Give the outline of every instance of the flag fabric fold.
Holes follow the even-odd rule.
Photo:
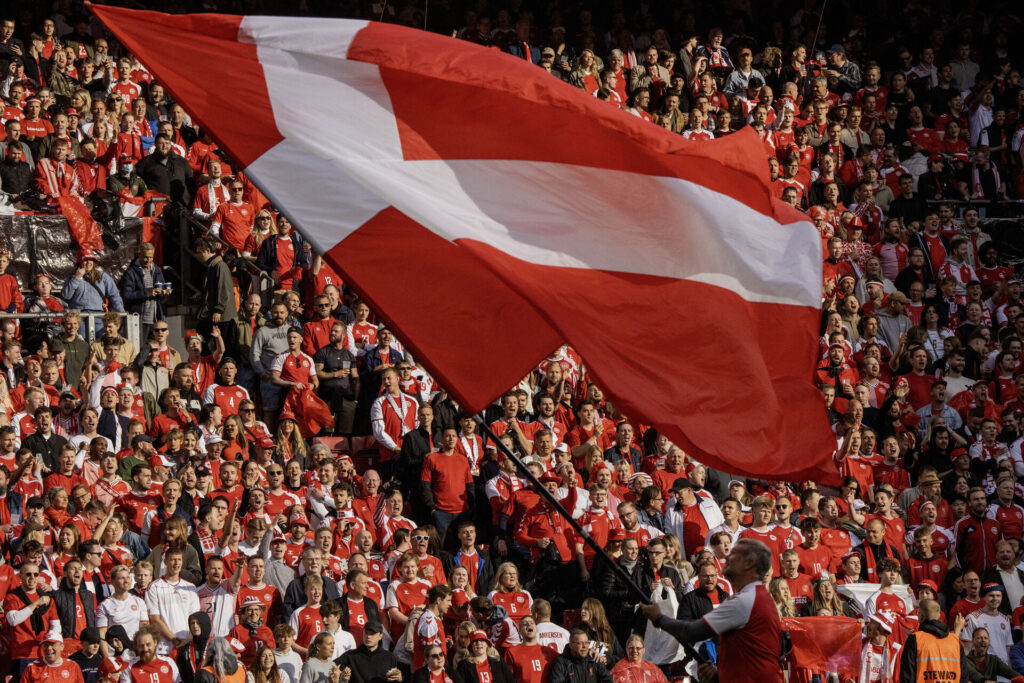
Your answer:
[[[216,140],[245,166],[245,172],[397,331],[419,359],[465,407],[478,411],[529,371],[545,355],[565,341],[578,350],[606,394],[626,415],[653,425],[698,460],[729,472],[783,479],[835,480],[834,443],[820,395],[813,385],[821,291],[820,237],[805,216],[779,208],[768,192],[764,155],[749,131],[708,143],[692,143],[610,106],[508,55],[423,31],[362,21],[163,14],[92,5],[91,9]]]

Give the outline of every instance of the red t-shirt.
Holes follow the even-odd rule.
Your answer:
[[[441,452],[429,453],[421,471],[421,481],[430,483],[436,508],[446,513],[461,513],[467,509],[466,485],[473,482],[469,462],[462,454],[455,453],[448,455]]]
[[[550,663],[559,656],[553,649],[539,644],[533,645],[522,645],[510,647],[506,652],[504,658],[506,663],[512,671],[514,680],[520,683],[543,683],[548,680]]]
[[[40,642],[46,631],[37,634],[31,628],[31,616],[16,626],[9,627],[10,641],[10,658],[15,659],[32,659],[41,657]],[[8,613],[22,609],[39,598],[39,592],[27,593],[28,602],[24,602],[12,592],[7,595],[3,602],[4,612]],[[43,616],[44,627],[48,630],[51,622],[59,620],[55,605],[51,600]]]
[[[319,607],[304,606],[294,613],[292,620],[297,622],[295,641],[300,647],[308,647],[313,638],[324,629]]]

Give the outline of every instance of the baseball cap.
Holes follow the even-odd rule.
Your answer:
[[[933,591],[933,593],[938,594],[938,588],[937,583],[929,579],[924,579],[919,582],[917,588],[926,587]]]
[[[232,649],[236,654],[242,654],[245,650],[245,645],[241,641],[236,638],[229,638],[228,642]]]
[[[364,626],[364,632],[373,633],[379,634],[383,632],[383,627],[380,621],[377,619],[370,618]]]
[[[555,483],[557,484],[561,482],[561,478],[553,472],[547,472],[541,476],[540,481],[542,484],[551,483]]]
[[[97,644],[101,642],[101,639],[98,628],[94,627],[87,627],[80,632],[80,641],[84,644]]]
[[[63,638],[59,626],[55,626],[50,628],[41,642],[44,643],[50,643],[52,642],[63,643]]]
[[[275,442],[268,436],[265,435],[256,441],[256,445],[263,448],[275,448]]]
[[[470,641],[472,643],[481,640],[485,641],[490,642],[488,637],[486,633],[482,630],[478,629],[471,634]]]
[[[141,443],[154,443],[154,439],[144,434],[140,434],[133,437],[132,442],[131,441],[133,447],[137,447]]]
[[[96,260],[96,255],[94,249],[84,248],[78,251],[77,260],[80,263],[86,260]]]
[[[544,47],[541,52],[542,56],[555,56],[556,54],[555,50],[553,48],[549,47]]]
[[[831,46],[828,51],[828,54],[840,54],[845,55],[845,49],[842,44],[836,43]]]
[[[681,477],[674,480],[671,489],[673,491],[678,491],[684,489],[693,489],[693,484],[685,477]]]
[[[309,527],[309,523],[304,514],[297,512],[292,514],[289,520],[289,527],[293,526],[297,524]]]

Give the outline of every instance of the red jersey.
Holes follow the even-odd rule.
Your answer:
[[[170,658],[158,656],[151,661],[144,664],[140,662],[132,666],[129,670],[130,679],[131,683],[174,683],[180,679],[176,665]]]
[[[319,633],[324,630],[323,622],[320,614],[319,605],[315,606],[305,606],[301,607],[293,613],[288,624],[296,631],[295,642],[301,647],[308,647],[313,638]]]
[[[212,384],[207,387],[203,393],[203,403],[209,405],[214,403],[220,407],[224,416],[237,415],[239,405],[242,401],[250,398],[247,390],[239,385],[229,385]]]
[[[43,616],[44,631],[39,633],[34,632],[31,625],[32,618],[28,618],[16,626],[9,627],[10,647],[10,658],[15,659],[32,659],[41,657],[40,642],[48,629],[51,623],[59,620],[55,605],[51,600]],[[4,612],[8,614],[24,608],[39,598],[39,592],[26,593],[28,600],[24,601],[13,592],[9,592],[5,598],[3,604]]]
[[[246,239],[252,229],[257,209],[247,203],[236,204],[232,202],[225,202],[218,206],[211,219],[211,228],[215,233],[219,232],[222,239],[240,252],[244,249]]]
[[[529,592],[525,591],[492,591],[489,596],[492,602],[505,608],[509,618],[513,620],[517,627],[523,617],[531,614],[533,600]]]
[[[162,504],[162,497],[149,491],[141,493],[132,490],[120,500],[120,509],[125,514],[130,529],[136,533],[141,533],[143,523],[148,512],[154,510]]]
[[[808,548],[803,545],[795,546],[800,559],[799,570],[800,572],[811,576],[815,576],[827,571],[832,571],[834,564],[832,551],[820,543],[815,549]]]
[[[26,669],[20,679],[23,683],[84,683],[82,672],[78,664],[63,657],[58,665],[49,665],[42,659],[32,662]]]
[[[524,645],[511,646],[505,653],[504,658],[506,663],[512,671],[513,679],[519,683],[546,683],[549,677],[549,669],[551,664],[558,655],[553,649],[539,644],[531,645]]]
[[[927,559],[922,558],[916,554],[909,557],[903,562],[908,586],[914,591],[923,580],[932,580],[939,586],[943,586],[948,570],[946,558],[933,552],[932,557]]]
[[[782,551],[780,540],[772,528],[765,531],[759,531],[752,528],[748,528],[743,530],[739,535],[739,539],[748,538],[763,542],[772,552],[773,576],[779,576],[781,573],[780,556]]]

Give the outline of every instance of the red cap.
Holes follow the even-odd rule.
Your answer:
[[[304,514],[300,512],[297,512],[292,514],[289,520],[289,527],[293,526],[297,524],[305,526],[308,528],[310,526],[308,521]]]
[[[824,207],[815,205],[809,211],[809,215],[812,219],[817,218],[827,218],[828,213]]]
[[[452,604],[456,606],[461,606],[469,604],[470,601],[467,594],[465,590],[459,589],[452,592]]]
[[[107,658],[102,659],[98,666],[99,670],[102,675],[110,675],[124,671],[128,668],[128,663],[119,658],[105,657]]]
[[[490,642],[489,638],[486,633],[482,630],[478,629],[471,634],[470,641],[471,644],[479,640]]]
[[[283,410],[279,415],[279,422],[282,420],[291,420],[297,422],[296,417],[294,413],[288,410]]]
[[[96,256],[94,250],[86,248],[78,250],[77,260],[80,263],[86,260],[96,260]]]
[[[35,362],[41,365],[43,361],[41,357],[36,354],[28,356],[25,360],[26,364],[29,362]]]
[[[969,455],[968,451],[961,447],[962,448],[957,448],[950,452],[950,456],[951,460],[956,460],[959,456],[964,455]]]
[[[926,587],[933,591],[937,596],[938,592],[938,588],[937,583],[929,579],[924,579],[919,582],[917,588]]]
[[[80,117],[81,116],[77,109],[71,107],[65,108],[64,114],[67,116],[76,116]]]
[[[609,536],[609,541],[624,541],[627,536],[626,531],[620,528],[617,528],[610,531]]]
[[[265,448],[275,448],[275,442],[269,436],[263,435],[258,441],[257,439],[256,445]]]
[[[872,615],[871,620],[876,623],[887,633],[891,633],[895,625],[895,616],[891,611],[885,610],[877,611]]]
[[[236,654],[240,654],[244,653],[245,649],[245,645],[241,641],[236,638],[229,638],[228,642],[232,649]]]

